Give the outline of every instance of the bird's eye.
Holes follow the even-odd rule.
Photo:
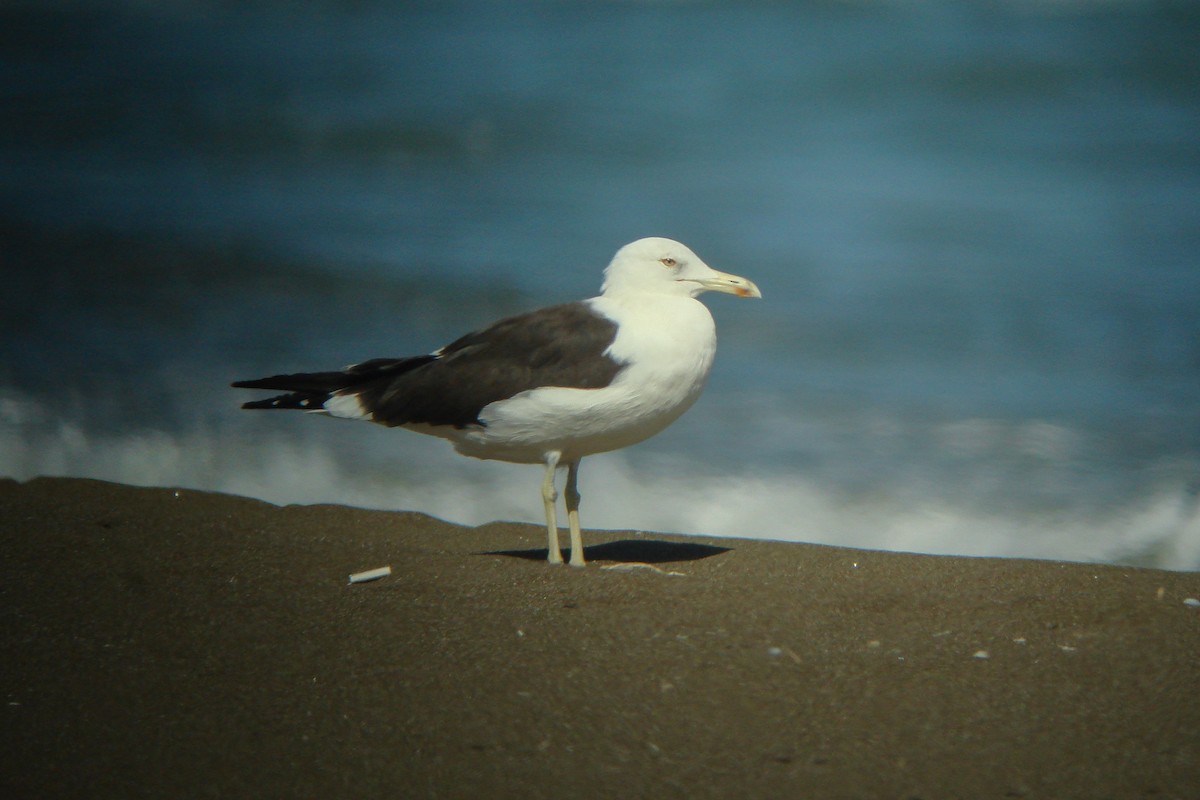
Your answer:
[[[669,257],[664,257],[660,259],[660,263],[667,267],[674,267],[677,263],[675,258]]]

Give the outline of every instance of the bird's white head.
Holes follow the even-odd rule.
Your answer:
[[[743,277],[717,271],[708,266],[685,245],[667,238],[651,237],[637,240],[620,248],[606,270],[602,293],[606,295],[624,293],[681,295],[695,297],[706,291],[717,291],[744,297],[760,298],[762,294],[753,282]]]

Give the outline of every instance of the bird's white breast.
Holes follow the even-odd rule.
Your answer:
[[[636,296],[629,298],[601,297],[591,301],[594,309],[618,322],[618,333],[607,354],[627,366],[617,377],[614,386],[623,386],[649,407],[675,408],[681,404],[690,405],[702,390],[712,365],[716,347],[715,325],[708,308],[694,298],[678,296],[649,298]]]

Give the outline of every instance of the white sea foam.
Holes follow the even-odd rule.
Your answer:
[[[586,527],[815,542],[879,549],[979,556],[1002,556],[1127,563],[1181,570],[1200,569],[1200,504],[1177,470],[1139,495],[1114,506],[1028,509],[1015,503],[1000,510],[930,491],[927,484],[883,484],[862,492],[828,486],[797,468],[722,474],[696,467],[696,460],[658,455],[645,461],[617,453],[588,458],[580,478]],[[156,431],[103,434],[41,419],[36,407],[10,396],[0,403],[0,474],[24,480],[41,474],[90,477],[133,484],[178,486],[257,497],[278,504],[328,502],[373,508],[417,510],[469,526],[499,519],[539,523],[542,517],[539,468],[463,459],[437,441],[398,432],[383,456],[359,445],[378,440],[379,431],[369,426],[334,426],[336,443],[325,436],[271,432],[248,437],[240,430],[220,435],[198,431],[181,434]],[[987,425],[967,425],[972,436],[954,438],[955,447],[982,447]],[[1043,431],[1035,446],[1065,446],[1070,432]]]

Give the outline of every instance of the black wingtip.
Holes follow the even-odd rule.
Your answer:
[[[277,385],[281,378],[285,378],[290,376],[275,376],[267,378],[234,381],[229,385],[233,388],[256,389],[274,389],[283,388]]]
[[[286,410],[317,411],[323,410],[324,404],[330,397],[329,393],[311,392],[297,392],[243,403],[240,408],[250,410]]]

